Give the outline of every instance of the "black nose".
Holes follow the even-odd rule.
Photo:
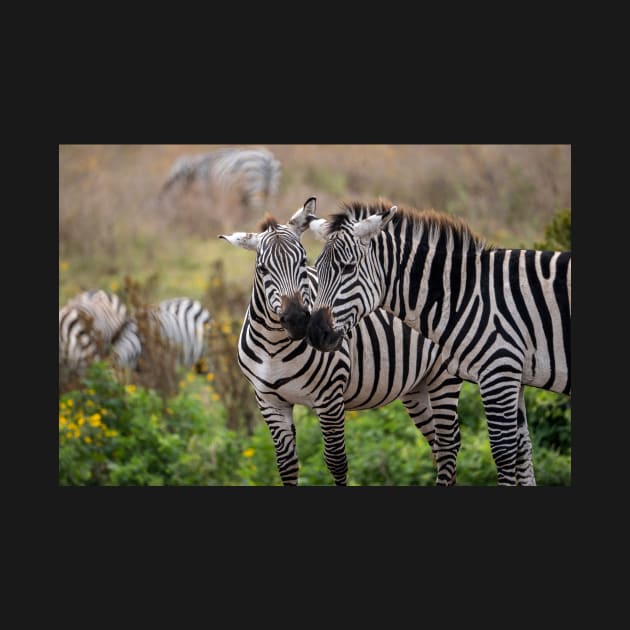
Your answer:
[[[309,343],[317,350],[329,352],[336,351],[341,345],[343,336],[332,329],[330,323],[330,315],[328,310],[320,309],[312,314],[308,327],[307,336]]]
[[[294,303],[290,303],[286,310],[280,315],[280,322],[286,330],[290,338],[294,340],[303,339],[306,335],[307,328],[310,318],[310,314],[308,310],[302,306]]]

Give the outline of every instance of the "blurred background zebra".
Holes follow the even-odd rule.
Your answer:
[[[275,197],[278,191],[281,175],[281,164],[270,151],[264,148],[224,148],[198,155],[182,155],[175,161],[161,190],[161,195],[174,191],[185,192],[194,182],[200,182],[204,191],[210,192],[214,189],[222,190],[233,189],[237,191],[241,202],[246,208],[259,211],[267,208],[270,200]]]
[[[204,359],[208,353],[207,332],[211,322],[210,312],[198,301],[183,296],[162,301],[158,305],[140,309],[113,346],[113,352],[116,364],[133,369],[142,369],[141,359],[148,360],[148,344],[156,338],[159,345],[166,343],[174,350],[177,364],[187,368],[194,367],[197,372],[207,372],[207,363]]]
[[[134,316],[128,315],[127,308],[117,295],[98,290],[83,292],[68,302],[59,312],[59,354],[60,382],[78,376],[88,365],[97,360],[111,359],[113,366],[137,370],[142,369],[144,361],[164,360],[164,350],[170,350],[176,364],[187,368],[194,367],[199,372],[207,372],[207,331],[211,321],[210,313],[199,301],[184,297],[167,299],[154,306],[141,306],[136,308]]]
[[[101,290],[81,292],[59,310],[59,365],[73,371],[79,371],[94,361],[105,358],[125,327],[127,320],[127,309],[118,296]]]

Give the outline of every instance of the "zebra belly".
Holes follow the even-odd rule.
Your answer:
[[[413,330],[405,326],[400,319],[395,318],[384,311],[380,311],[380,317],[372,316],[357,326],[356,332],[349,341],[349,352],[352,362],[348,385],[344,393],[344,400],[347,409],[367,409],[379,407],[393,402],[412,390],[416,390],[433,365],[438,354],[437,347]]]

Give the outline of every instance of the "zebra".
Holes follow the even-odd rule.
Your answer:
[[[59,364],[79,372],[93,362],[111,357],[113,366],[137,370],[144,349],[136,318],[129,316],[126,307],[117,295],[100,290],[83,292],[68,302],[59,312]],[[210,312],[198,301],[187,297],[165,299],[156,306],[149,307],[147,312],[150,322],[158,326],[161,337],[177,347],[177,362],[184,367],[199,366],[202,359],[207,352],[207,340],[206,331],[211,322]]]
[[[102,290],[93,290],[80,293],[65,304],[59,311],[59,365],[80,372],[94,361],[105,358],[118,341],[121,334],[126,331],[128,318],[126,307],[117,295],[108,293]]]
[[[347,202],[328,220],[312,220],[309,227],[327,240],[315,263],[320,283],[309,324],[308,339],[315,349],[335,350],[354,326],[377,307],[385,308],[440,346],[449,373],[479,385],[489,430],[489,437],[499,485],[535,485],[531,445],[524,405],[524,385],[532,386],[559,393],[570,394],[571,252],[491,248],[462,220],[435,212],[398,208],[382,200],[375,203]]]
[[[212,321],[211,313],[198,301],[185,296],[163,300],[158,305],[149,307],[146,312],[150,325],[159,332],[161,338],[171,344],[176,350],[177,363],[186,368],[194,367],[199,372],[206,371],[203,366],[203,360],[208,351],[207,331]],[[112,348],[114,362],[117,366],[138,370],[141,358],[145,349],[146,340],[140,332],[137,318],[131,318],[124,331],[119,335]]]
[[[280,163],[269,150],[262,148],[222,148],[201,155],[181,156],[176,160],[162,188],[162,195],[170,190],[179,182],[184,189],[198,179],[208,185],[225,189],[236,188],[240,193],[242,202],[246,207],[259,210],[265,207],[278,191],[282,171]]]
[[[252,294],[238,339],[237,358],[241,371],[253,386],[257,402],[274,442],[278,470],[283,485],[298,485],[298,464],[293,408],[296,403],[308,406],[318,415],[323,436],[325,461],[336,485],[346,485],[347,473],[344,432],[344,410],[372,409],[401,399],[414,423],[428,441],[437,467],[436,484],[451,485],[455,480],[455,468],[460,439],[457,417],[457,404],[462,380],[449,374],[440,362],[438,347],[383,310],[379,310],[362,322],[341,344],[338,352],[328,353],[318,351],[309,346],[305,337],[312,299],[317,290],[316,269],[307,266],[306,252],[299,238],[314,217],[316,198],[309,198],[285,225],[269,215],[262,222],[258,233],[239,232],[219,237],[241,248],[257,251]]]

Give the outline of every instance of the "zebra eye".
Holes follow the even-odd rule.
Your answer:
[[[260,273],[264,274],[267,273],[267,269],[264,264],[260,263],[257,264],[257,269]]]

